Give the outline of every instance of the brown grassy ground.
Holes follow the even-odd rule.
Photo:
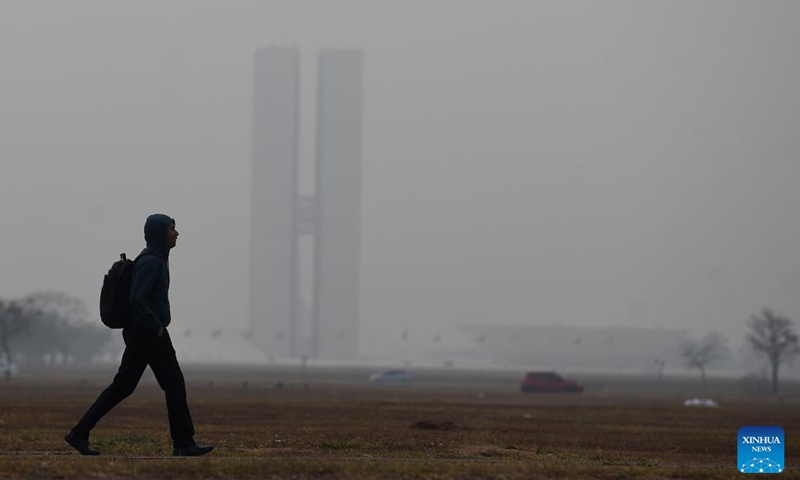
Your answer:
[[[244,478],[293,479],[316,478],[381,478],[460,479],[575,478],[584,479],[741,478],[736,469],[736,431],[743,425],[780,425],[786,430],[786,470],[780,478],[800,478],[800,470],[792,468],[800,459],[800,407],[797,402],[766,399],[718,398],[721,406],[715,409],[682,407],[679,397],[591,392],[581,396],[524,395],[511,388],[490,389],[422,386],[394,387],[367,385],[315,385],[289,384],[281,388],[240,383],[189,383],[190,401],[199,441],[216,445],[216,451],[201,459],[171,458],[164,401],[159,389],[148,381],[100,423],[91,436],[92,445],[102,450],[102,457],[79,457],[61,439],[103,388],[94,383],[14,380],[0,386],[0,478]]]

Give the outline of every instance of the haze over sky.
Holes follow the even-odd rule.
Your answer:
[[[690,328],[697,334],[719,329],[739,345],[749,316],[767,305],[800,321],[800,187],[800,68],[798,64],[800,3],[792,1],[374,1],[139,1],[135,2],[0,0],[0,298],[11,299],[39,290],[56,289],[84,298],[94,312],[102,276],[121,250],[134,254],[143,246],[142,226],[147,214],[158,211],[175,216],[181,236],[171,258],[173,325],[246,330],[247,314],[253,53],[265,45],[298,45],[302,53],[301,192],[312,192],[316,56],[321,47],[357,47],[365,51],[361,335],[366,352],[395,344],[407,327],[412,341],[429,342],[433,334],[460,324],[591,325]]]

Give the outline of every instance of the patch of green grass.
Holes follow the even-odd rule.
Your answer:
[[[158,455],[167,455],[171,454],[171,442],[168,436],[163,432],[132,432],[108,433],[104,431],[91,435],[90,442],[92,446],[107,455],[147,456]]]

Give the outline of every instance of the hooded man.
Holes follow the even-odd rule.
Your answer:
[[[194,439],[194,429],[186,398],[185,382],[167,328],[171,324],[170,306],[168,297],[169,281],[169,251],[176,246],[178,234],[174,219],[164,214],[153,214],[147,218],[144,228],[146,247],[135,260],[130,297],[130,302],[133,313],[133,321],[123,329],[123,337],[126,345],[118,372],[110,386],[104,390],[79,422],[65,437],[66,442],[83,455],[99,455],[98,451],[91,449],[88,442],[90,431],[104,415],[134,391],[145,369],[149,364],[161,389],[165,392],[171,437],[173,442],[173,456],[199,456],[210,452],[214,447],[197,445]]]

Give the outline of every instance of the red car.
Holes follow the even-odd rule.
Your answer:
[[[522,382],[520,387],[522,392],[563,392],[578,393],[583,392],[583,386],[575,380],[563,378],[554,372],[528,372]]]

